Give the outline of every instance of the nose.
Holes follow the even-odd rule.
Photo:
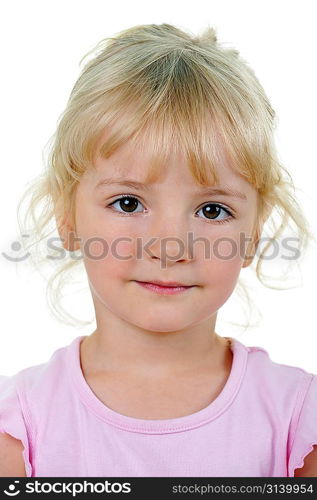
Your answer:
[[[178,216],[161,219],[159,222],[152,226],[145,243],[146,255],[152,260],[159,260],[166,266],[172,265],[177,262],[186,262],[192,260],[193,258],[192,252],[189,246],[188,235],[189,231],[188,224]]]

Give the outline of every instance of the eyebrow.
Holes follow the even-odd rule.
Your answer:
[[[97,189],[104,186],[113,185],[128,187],[141,191],[141,190],[150,191],[151,189],[151,184],[146,184],[136,181],[129,179],[121,179],[123,180],[115,179],[103,179],[94,187]],[[196,194],[201,195],[219,195],[235,197],[244,201],[247,201],[247,198],[245,194],[232,188],[223,188],[210,186],[210,187],[203,188],[196,191]]]

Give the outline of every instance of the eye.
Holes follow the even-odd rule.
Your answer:
[[[229,222],[230,220],[234,218],[233,214],[226,208],[225,208],[218,204],[213,203],[209,203],[205,205],[197,212],[198,214],[201,210],[209,221],[214,221],[221,224]],[[225,218],[221,219],[216,219],[221,213],[225,213],[229,215]]]
[[[218,204],[214,203],[209,203],[201,207],[197,213],[201,212],[202,210],[207,220],[212,221],[216,223],[222,224],[230,221],[234,217],[231,212],[227,209]],[[141,202],[135,197],[130,195],[122,195],[117,199],[107,206],[123,215],[131,215],[139,212],[134,212],[139,203],[143,206]],[[229,215],[225,218],[217,219],[221,213]],[[121,211],[116,208],[113,208],[117,203],[122,211]]]
[[[119,207],[124,211],[120,213],[122,213],[128,215],[131,213],[135,213],[134,211],[139,202],[140,203],[141,203],[137,198],[132,196],[126,195],[121,195],[120,198],[116,200],[109,205],[110,208],[114,207],[116,203],[119,203]],[[117,211],[117,209],[114,210]]]

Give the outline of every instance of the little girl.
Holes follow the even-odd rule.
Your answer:
[[[0,379],[0,476],[54,477],[139,476],[275,477],[317,476],[317,375],[298,368],[273,362],[262,347],[248,347],[233,337],[224,337],[215,332],[217,313],[235,290],[241,269],[250,266],[257,257],[256,273],[260,280],[260,262],[270,243],[256,256],[264,223],[272,218],[273,208],[282,216],[274,231],[274,242],[292,219],[303,248],[311,234],[275,151],[273,135],[275,114],[256,76],[236,50],[224,48],[217,41],[215,31],[209,27],[199,36],[193,36],[169,24],[135,26],[99,43],[96,55],[87,63],[76,82],[57,129],[47,170],[32,188],[32,199],[29,209],[38,235],[55,220],[64,257],[50,285],[71,268],[84,264],[95,309],[96,330],[88,336],[78,336],[68,345],[57,349],[47,361]],[[40,215],[33,215],[41,199],[47,202]]]

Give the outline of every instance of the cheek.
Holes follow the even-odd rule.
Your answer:
[[[112,240],[111,245],[111,254],[112,258],[121,261],[127,261],[132,259],[134,254],[134,242],[132,237],[126,236],[119,236]]]
[[[86,209],[84,213],[80,214],[78,228],[78,232],[81,243],[81,248],[84,259],[88,261],[89,266],[115,265],[117,261],[124,262],[128,257],[132,255],[133,243],[133,237],[135,236],[125,229],[130,227],[122,221],[114,221],[106,215],[103,208],[98,207],[96,208]]]
[[[237,242],[235,238],[229,237],[222,237],[215,240],[212,245],[212,254],[214,258],[218,261],[225,262],[231,262],[236,260],[239,254],[239,247]]]
[[[206,279],[209,284],[216,285],[221,289],[230,291],[234,288],[240,273],[243,261],[243,257],[241,254],[241,249],[239,243],[239,238],[231,236],[226,237],[222,236],[218,238],[215,238],[210,244],[210,257],[208,254],[208,258],[203,257]]]
[[[95,262],[106,262],[112,265],[114,265],[116,261],[127,261],[133,257],[133,242],[131,238],[119,236],[114,238],[101,236],[94,236],[96,237],[91,237],[85,240],[82,249],[86,260],[91,260]]]
[[[84,260],[87,273],[89,279],[97,288],[104,287],[105,283],[118,281],[121,277],[126,280],[129,275],[128,271],[131,269],[131,264],[133,260],[133,242],[131,238],[127,237],[112,235],[107,234],[107,237],[102,236],[91,238],[85,242]]]
[[[230,259],[224,258],[219,258],[214,256],[210,259],[205,261],[203,271],[203,283],[205,287],[207,302],[205,307],[207,311],[211,308],[212,310],[217,311],[225,304],[235,290],[241,270],[241,259],[236,257]]]
[[[243,245],[244,239],[241,235],[241,233],[230,231],[232,232],[214,234],[212,237],[197,238],[192,248],[194,249],[193,253],[199,261],[203,260],[208,261],[212,264],[213,263],[217,266],[238,266],[242,264],[243,256]]]

